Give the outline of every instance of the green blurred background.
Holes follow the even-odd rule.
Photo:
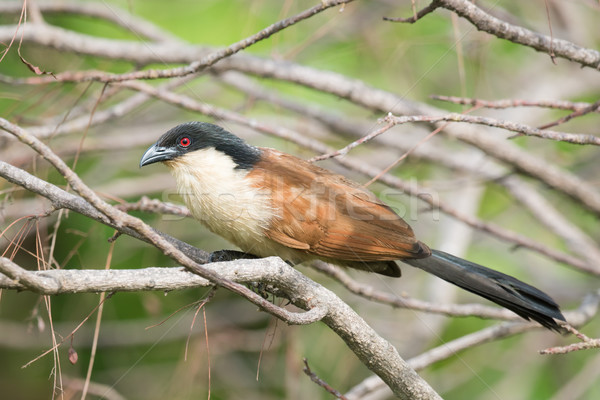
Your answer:
[[[204,297],[206,288],[165,293],[116,293],[105,305],[92,381],[103,386],[87,398],[97,398],[111,388],[129,399],[176,399],[207,398],[210,380],[210,399],[326,399],[331,397],[302,374],[302,358],[306,356],[314,372],[342,393],[371,374],[324,324],[296,327],[285,326],[236,296],[220,289],[206,308],[207,339],[204,334],[204,317],[200,311],[192,328],[195,307],[180,309]],[[381,17],[410,16],[410,1],[360,1],[319,14],[249,48],[246,52],[340,73],[414,101],[427,102],[454,112],[462,108],[429,100],[432,93],[490,99],[515,98],[596,101],[600,86],[597,71],[584,70],[561,59],[555,67],[548,56],[484,34],[441,10],[413,25],[384,22]],[[420,373],[446,399],[600,399],[600,388],[596,382],[600,364],[597,352],[589,351],[560,356],[539,356],[537,350],[573,341],[548,332],[538,331],[473,348]],[[24,369],[20,367],[50,347],[52,327],[60,340],[87,316],[98,303],[98,294],[61,295],[51,297],[51,323],[46,303],[38,295],[3,290],[0,295],[0,397],[7,399],[39,399],[52,397],[54,373],[62,377],[66,398],[78,398],[75,388],[86,376],[95,316],[71,340],[80,360],[73,366],[66,360],[70,339],[59,350],[60,371],[51,353]],[[89,128],[76,170],[89,186],[109,197],[136,202],[142,195],[177,202],[172,180],[160,165],[138,170],[140,154],[163,132],[180,121],[211,119],[154,100],[119,119]],[[309,1],[210,1],[99,1],[107,7],[118,6],[161,27],[187,42],[211,46],[225,46],[249,36],[268,25],[317,4]],[[26,268],[37,269],[35,259],[27,251],[36,252],[36,236],[47,248],[56,234],[54,260],[63,268],[104,269],[113,230],[73,213],[64,213],[55,232],[56,215],[38,221],[14,220],[44,209],[32,196],[0,180],[0,229],[7,229],[1,248],[27,230],[15,261]],[[407,358],[494,323],[474,318],[432,318],[421,313],[372,303],[347,293],[339,284],[303,266],[300,270],[340,295]],[[553,295],[566,310],[578,306],[584,294],[598,288],[598,281],[525,250],[514,251],[511,245],[476,232],[465,256],[534,283]],[[0,85],[0,115],[23,126],[43,125],[80,103],[93,104],[103,87],[98,84]],[[306,132],[311,123],[276,105],[250,100],[206,74],[180,90],[200,101],[236,110],[257,119]],[[565,245],[525,211],[500,187],[488,182],[469,181],[484,191],[475,214],[564,251]],[[583,1],[563,5],[550,1],[555,35],[594,49],[600,42],[597,4]],[[596,149],[520,137],[514,141],[529,151],[598,185],[598,158]],[[63,52],[24,42],[21,53],[30,62],[47,71],[96,69],[123,73],[137,67],[129,63]],[[344,115],[373,122],[382,117],[337,98],[288,83],[257,79],[260,83],[293,98]],[[209,251],[227,248],[229,244],[208,233],[191,220],[133,212],[156,228]],[[436,189],[442,197],[452,194],[462,181],[440,165],[410,158],[392,172],[399,177],[418,180]],[[116,240],[111,269],[175,265],[151,246],[125,236]],[[44,13],[46,23],[94,36],[137,41],[138,37],[112,23],[78,15]],[[543,2],[482,2],[500,16],[507,16],[543,34],[549,29]],[[430,277],[405,268],[403,278],[391,282],[353,272],[353,276],[382,290],[428,298]],[[597,219],[564,196],[541,187],[555,206],[593,237],[599,238]],[[8,161],[56,184],[64,185],[63,179],[22,145],[13,145]],[[292,144],[240,128],[236,131],[254,144],[274,147],[309,158],[313,154]],[[497,111],[494,116],[526,120],[533,125],[553,120],[565,113],[535,110]],[[47,140],[72,166],[74,149],[82,139],[83,132]],[[437,243],[435,215],[423,210],[413,228],[426,242]],[[15,45],[0,64],[0,73],[16,77],[33,75],[18,58]],[[597,132],[598,118],[591,115],[563,126],[575,132]],[[353,154],[377,162],[381,147],[358,148]],[[0,14],[0,23],[9,27],[17,22],[18,14]],[[332,147],[347,145],[348,138],[324,137]],[[600,325],[596,319],[584,329],[591,336],[598,336]],[[420,205],[403,196],[398,196],[398,207]],[[475,302],[474,297],[460,292],[456,301]],[[444,141],[448,153],[460,148],[460,144]],[[94,150],[101,143],[113,143],[110,151]],[[122,93],[101,107],[109,106],[127,97]],[[363,183],[368,179],[335,167]],[[187,360],[183,358],[189,336]]]

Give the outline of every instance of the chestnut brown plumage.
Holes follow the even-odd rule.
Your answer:
[[[526,319],[533,319],[549,329],[561,330],[555,319],[564,320],[557,304],[545,293],[513,277],[437,250],[430,250],[428,246],[417,240],[410,226],[371,192],[353,181],[294,156],[271,149],[254,147],[219,126],[201,122],[192,122],[179,125],[166,133],[142,156],[140,166],[162,161],[171,169],[179,190],[192,214],[210,230],[230,241],[246,253],[262,257],[275,255],[294,264],[313,259],[319,259],[339,265],[394,277],[401,276],[398,260],[431,273],[447,281],[509,309]]]

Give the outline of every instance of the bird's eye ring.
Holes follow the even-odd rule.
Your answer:
[[[180,138],[179,143],[180,146],[184,148],[188,147],[191,143],[191,141],[189,137],[185,136],[185,137]]]

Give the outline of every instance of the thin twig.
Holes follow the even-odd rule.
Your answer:
[[[146,196],[142,196],[139,201],[132,203],[124,203],[116,205],[115,207],[123,211],[141,211],[151,213],[167,214],[185,217],[192,217],[190,212],[185,206],[181,205],[163,202],[156,199],[151,199]]]
[[[547,130],[542,130],[511,121],[499,120],[487,117],[467,115],[454,113],[442,116],[405,116],[397,117],[390,114],[382,120],[388,123],[401,124],[416,122],[424,122],[435,123],[443,121],[448,122],[461,122],[489,126],[503,129],[518,133],[520,135],[531,136],[581,145],[593,145],[600,146],[600,137],[592,135],[567,133]]]
[[[399,17],[395,18],[387,17],[383,17],[384,21],[396,22],[409,23],[415,23],[420,19],[436,10],[441,5],[435,0],[427,6],[417,12],[415,11],[414,2],[413,3],[413,16],[408,18],[403,18]]]
[[[303,358],[304,367],[303,371],[306,375],[310,377],[310,379],[318,385],[322,387],[329,393],[339,399],[348,400],[347,398],[338,391],[332,387],[326,382],[322,379],[317,376],[309,367],[307,359]]]
[[[225,48],[212,52],[200,60],[193,62],[186,66],[167,69],[153,69],[143,70],[119,74],[113,74],[102,71],[70,72],[66,72],[53,75],[53,79],[57,82],[79,82],[96,81],[105,83],[131,81],[133,80],[156,79],[183,77],[197,73],[216,64],[219,61],[230,56],[267,38],[280,31],[330,8],[348,3],[354,0],[324,0],[317,5],[310,8],[289,18],[277,22],[249,37],[243,39]],[[38,78],[36,79],[29,79],[29,82],[50,82],[50,80]]]
[[[105,297],[104,301],[99,303],[71,332],[71,333],[63,338],[60,342],[56,342],[53,347],[26,363],[20,368],[25,368],[29,366],[33,363],[50,353],[53,352],[66,341],[72,337],[87,321],[105,301],[109,300],[116,292],[111,292]]]
[[[560,57],[595,69],[600,67],[600,52],[594,50],[581,47],[565,40],[553,38],[530,30],[519,26],[513,25],[492,16],[470,1],[464,0],[434,0],[440,7],[445,8],[456,13],[470,22],[479,30],[487,32],[499,38],[505,39],[517,44],[533,48],[533,49]]]
[[[544,130],[550,127],[556,126],[567,122],[574,118],[578,117],[594,112],[600,112],[600,99],[594,103],[584,108],[576,110],[572,113],[553,122],[548,123],[541,126],[538,129]]]
[[[106,296],[106,292],[103,292],[100,294],[98,311],[96,317],[96,322],[94,330],[94,334],[92,342],[92,347],[90,353],[90,357],[87,371],[84,385],[82,391],[81,400],[85,400],[86,398],[91,380],[92,371],[94,366],[96,353],[99,335],[101,322],[102,318],[104,301]],[[105,264],[105,270],[109,270],[111,266],[114,249],[115,244],[112,242],[109,248],[107,258]]]
[[[450,96],[432,95],[429,97],[436,100],[458,104],[476,106],[495,109],[501,109],[521,107],[535,107],[555,109],[577,111],[588,107],[592,104],[583,102],[574,102],[562,100],[532,100],[514,99],[488,100]],[[597,108],[595,112],[600,112]],[[539,129],[544,129],[540,127]]]
[[[565,346],[553,347],[538,351],[539,353],[544,355],[551,354],[553,355],[558,354],[564,354],[572,352],[596,348],[600,348],[600,338],[595,339],[591,339],[581,332],[579,331],[569,324],[564,323],[560,325],[581,340],[581,342]]]
[[[335,157],[346,155],[349,151],[358,146],[362,144],[366,143],[391,129],[395,124],[389,122],[388,124],[349,144],[343,148],[332,152],[314,157],[308,160],[310,162],[315,162],[324,160]]]

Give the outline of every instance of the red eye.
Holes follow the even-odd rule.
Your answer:
[[[189,137],[182,137],[179,143],[181,147],[188,147],[191,143],[191,141]]]

